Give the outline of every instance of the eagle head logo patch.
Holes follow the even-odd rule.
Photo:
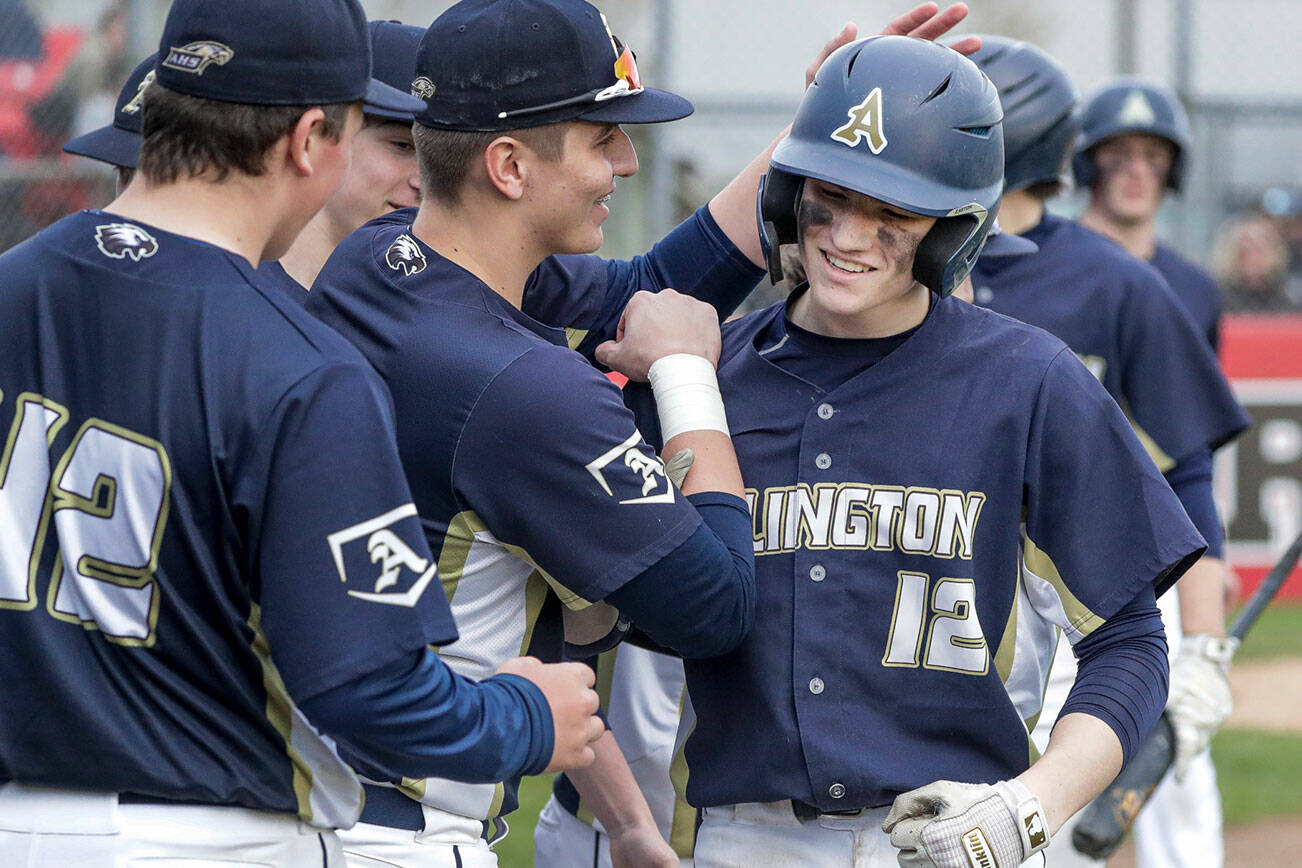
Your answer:
[[[158,242],[151,234],[139,226],[128,223],[112,223],[96,226],[95,239],[99,250],[108,257],[121,260],[129,258],[137,262],[153,255],[158,251]]]
[[[154,80],[156,76],[155,71],[151,69],[145,75],[138,86],[136,93],[132,99],[121,108],[121,114],[134,115],[138,113],[142,107],[144,92]]]
[[[427,76],[420,76],[413,80],[411,84],[411,94],[419,98],[427,100],[433,96],[436,90],[434,83]]]
[[[201,76],[210,65],[222,66],[229,62],[234,56],[234,50],[224,44],[213,41],[195,41],[182,46],[171,46],[167,55],[161,62],[161,66]]]
[[[888,144],[883,125],[881,87],[872,90],[864,100],[847,111],[849,121],[830,134],[832,139],[853,148],[866,139],[872,154],[880,154]]]
[[[416,274],[424,270],[427,263],[426,258],[414,238],[406,234],[402,234],[395,239],[386,252],[386,263],[391,269],[402,272],[408,276]]]

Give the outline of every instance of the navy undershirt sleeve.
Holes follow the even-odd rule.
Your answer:
[[[755,602],[753,534],[749,509],[742,499],[722,492],[704,492],[688,496],[704,521],[685,542],[605,598],[658,644],[686,658],[706,658],[726,653],[739,645],[753,623]],[[684,619],[684,613],[692,613],[693,617]]]
[[[339,743],[344,758],[369,777],[384,779],[437,777],[471,783],[490,783],[543,772],[555,746],[551,711],[539,687],[519,676],[502,674],[477,682],[456,674],[429,649],[421,649],[411,655],[302,702],[300,708],[310,721]]]
[[[1059,715],[1059,719],[1070,713],[1081,712],[1101,719],[1113,729],[1122,745],[1124,760],[1128,761],[1156,723],[1165,706],[1169,679],[1169,666],[1165,633],[1153,590],[1149,588],[1140,593],[1112,617],[1072,647],[1078,663],[1076,680]]]
[[[1180,500],[1188,516],[1207,543],[1206,556],[1220,558],[1223,550],[1223,530],[1213,497],[1212,488],[1213,461],[1210,449],[1205,448],[1180,462],[1164,475],[1166,479]]]

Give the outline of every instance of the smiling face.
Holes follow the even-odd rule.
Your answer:
[[[818,333],[836,337],[884,337],[904,331],[920,323],[927,311],[929,291],[914,281],[912,274],[915,251],[936,220],[832,184],[807,178],[798,211],[799,250],[810,288],[793,305],[791,316],[798,325]]]
[[[368,118],[364,126],[354,138],[352,158],[344,184],[327,203],[325,210],[340,239],[370,220],[399,208],[415,206],[420,202],[419,168],[412,137],[411,123]]]
[[[1171,143],[1157,136],[1137,133],[1127,133],[1106,140],[1095,147],[1092,154],[1099,175],[1093,189],[1093,206],[1100,208],[1115,222],[1125,224],[1147,221],[1153,218],[1159,208],[1175,156],[1175,148]]]
[[[530,179],[527,197],[536,217],[531,224],[542,250],[547,254],[591,253],[600,247],[603,240],[602,225],[610,213],[608,205],[617,178],[634,175],[638,168],[637,157],[629,137],[620,126],[579,121],[570,123],[565,132],[562,155],[559,160],[535,162],[534,176]]]

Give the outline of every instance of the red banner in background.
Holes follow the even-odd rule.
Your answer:
[[[1227,559],[1242,579],[1244,595],[1251,593],[1290,542],[1302,531],[1302,315],[1229,315],[1222,324],[1221,360],[1238,396],[1253,419],[1253,427],[1216,456],[1216,495],[1227,529]],[[1295,570],[1280,594],[1302,600],[1302,570]]]

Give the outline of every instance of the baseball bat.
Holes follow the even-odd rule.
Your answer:
[[[1151,734],[1109,787],[1084,808],[1072,835],[1072,844],[1077,851],[1091,858],[1103,860],[1113,853],[1145,804],[1174,761],[1175,741],[1172,727],[1164,713]],[[1242,640],[1274,597],[1302,555],[1302,534],[1299,534],[1272,569],[1235,619],[1229,631],[1230,636]]]

